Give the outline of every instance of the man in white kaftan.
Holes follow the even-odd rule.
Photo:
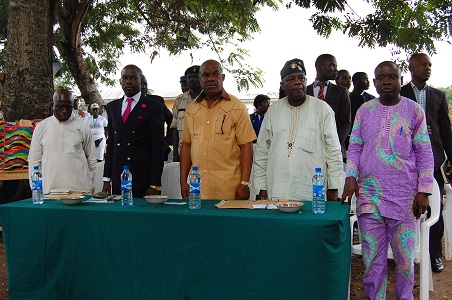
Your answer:
[[[301,60],[294,59],[287,62],[281,73],[282,80],[281,85],[285,90],[287,97],[281,99],[270,107],[267,112],[258,137],[253,168],[253,179],[254,187],[260,190],[259,195],[261,199],[270,198],[297,200],[312,200],[312,178],[315,173],[315,167],[321,167],[325,180],[328,200],[338,200],[337,189],[343,184],[341,178],[343,171],[341,148],[338,138],[333,110],[327,103],[316,98],[306,95],[306,82],[304,65]]]
[[[43,178],[43,192],[48,193],[52,189],[66,188],[72,190],[90,190],[93,185],[94,172],[96,167],[96,158],[94,148],[94,143],[91,132],[87,124],[71,116],[73,100],[72,94],[66,90],[58,90],[54,95],[54,115],[39,122],[35,129],[33,134],[28,158],[29,168],[29,176],[31,176],[34,166],[39,166],[41,170]]]

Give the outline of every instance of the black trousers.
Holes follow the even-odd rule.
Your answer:
[[[437,182],[439,186],[440,192],[440,213],[438,221],[430,228],[429,247],[430,257],[431,259],[442,258],[442,239],[444,231],[444,224],[442,212],[443,210],[443,197],[444,181],[442,175],[440,171],[434,171],[434,177]],[[430,217],[431,211],[429,206],[428,210],[427,217]]]

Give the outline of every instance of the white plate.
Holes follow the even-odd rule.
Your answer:
[[[163,204],[168,198],[168,196],[158,195],[148,195],[144,197],[148,203],[155,204]]]
[[[299,202],[279,202],[281,203],[277,203],[276,205],[281,212],[287,213],[291,213],[298,212],[304,204],[305,203]]]

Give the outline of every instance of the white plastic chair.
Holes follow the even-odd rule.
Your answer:
[[[422,222],[418,221],[417,232],[417,236],[415,248],[415,261],[420,263],[420,300],[429,300],[429,290],[433,292],[433,283],[429,251],[429,239],[430,227],[438,221],[440,208],[440,190],[435,180],[432,195],[429,196],[429,202],[431,209],[431,216],[427,220],[425,214],[421,217]],[[350,218],[351,240],[352,244],[351,246],[352,254],[362,255],[362,249],[361,244],[357,244],[353,245],[353,226],[357,219],[356,215],[352,215]],[[394,259],[394,258],[390,245],[388,248],[388,259]]]

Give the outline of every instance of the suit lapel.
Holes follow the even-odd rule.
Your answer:
[[[123,127],[121,111],[122,109],[122,104],[123,98],[119,99],[117,100],[119,101],[114,102],[112,119],[118,120],[117,123],[118,125],[117,132],[121,132]]]
[[[327,89],[325,97],[325,102],[330,103],[332,98],[333,100],[335,97],[335,90],[332,83],[328,83]]]
[[[406,97],[416,102],[417,102],[417,99],[416,98],[412,87],[411,84],[407,84],[406,86],[405,84],[405,91],[407,96]]]
[[[138,119],[139,117],[143,117],[141,115],[142,108],[143,109],[142,105],[146,105],[144,103],[144,97],[142,96],[138,102],[134,107],[130,113],[123,127],[123,131],[124,130],[128,128],[134,124]]]
[[[426,120],[428,120],[428,116],[430,113],[431,111],[433,114],[433,109],[435,98],[435,97],[431,89],[427,86],[426,97],[426,109],[425,114],[426,112]]]

